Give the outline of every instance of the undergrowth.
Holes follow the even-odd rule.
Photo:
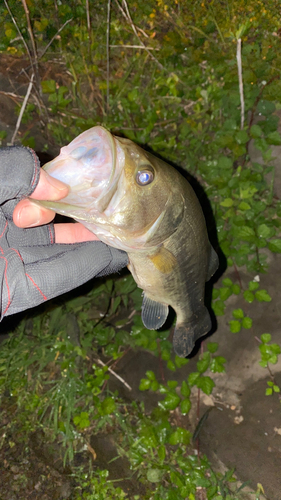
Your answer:
[[[51,0],[21,3],[11,0],[0,5],[0,23],[5,27],[0,37],[0,52],[17,57],[28,57],[25,70],[29,80],[33,72],[34,84],[21,120],[29,124],[38,114],[48,136],[63,146],[87,128],[100,124],[142,145],[193,176],[191,180],[204,207],[211,240],[225,262],[226,276],[213,288],[212,307],[216,316],[223,316],[232,295],[243,297],[244,307],[233,309],[229,329],[234,335],[247,328],[254,338],[255,325],[249,313],[251,303],[271,302],[270,294],[262,287],[262,276],[268,268],[268,254],[281,252],[280,226],[281,202],[275,196],[272,146],[281,145],[281,138],[278,131],[281,87],[280,76],[280,22],[276,1],[202,2],[163,1],[151,2],[70,2]],[[140,320],[141,294],[130,275],[97,283],[86,295],[52,303],[21,322],[14,333],[0,345],[0,380],[4,412],[15,409],[7,427],[21,426],[24,440],[34,429],[43,428],[47,439],[60,441],[65,463],[71,463],[80,449],[87,449],[95,462],[95,452],[90,443],[92,434],[103,432],[114,435],[119,455],[128,458],[131,476],[143,485],[144,493],[133,498],[240,500],[245,485],[236,486],[232,470],[222,474],[213,471],[207,458],[197,453],[201,419],[195,429],[189,428],[188,416],[200,391],[210,396],[215,386],[213,374],[228,370],[217,343],[208,341],[197,359],[196,368],[180,379],[165,378],[164,371],[183,373],[189,361],[173,355],[169,329],[158,332],[145,330]],[[158,358],[158,370],[146,372],[139,385],[139,391],[152,391],[155,395],[155,408],[149,413],[140,401],[128,402],[121,393],[131,390],[127,381],[118,379],[118,391],[116,385],[118,365],[130,350],[144,350]],[[127,498],[124,490],[110,481],[105,470],[75,469],[75,499]],[[278,362],[281,349],[268,332],[256,339],[261,356],[260,364],[269,374],[265,395],[273,397],[280,391],[270,367]],[[63,71],[58,80],[51,69],[53,63],[61,65]],[[26,134],[22,143],[34,147],[34,138]],[[241,272],[247,273],[249,280],[246,286],[239,277]],[[253,498],[260,499],[264,490],[260,484]],[[254,147],[258,153],[254,162],[249,149]],[[44,67],[52,77],[44,80]],[[21,110],[22,100],[17,99],[17,112]]]

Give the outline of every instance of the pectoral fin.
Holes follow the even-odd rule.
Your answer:
[[[209,313],[205,306],[198,314],[194,314],[191,319],[187,322],[182,324],[176,324],[173,340],[173,344],[175,352],[179,357],[185,357],[189,355],[193,349],[195,344],[196,340],[210,331],[212,325]]]
[[[143,323],[146,328],[151,330],[155,329],[156,330],[160,328],[165,322],[167,318],[169,310],[168,305],[156,302],[144,295],[142,307],[142,319]]]
[[[159,251],[155,254],[151,256],[147,256],[153,263],[156,268],[161,272],[165,274],[167,274],[171,272],[176,266],[177,265],[177,261],[175,257],[170,251],[163,247],[160,247]]]

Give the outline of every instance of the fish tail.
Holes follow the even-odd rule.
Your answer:
[[[208,311],[206,307],[203,307],[198,313],[194,314],[189,320],[184,323],[180,324],[176,324],[173,340],[173,344],[175,352],[179,357],[185,357],[189,355],[193,349],[195,344],[196,340],[210,331],[212,325],[210,316]]]

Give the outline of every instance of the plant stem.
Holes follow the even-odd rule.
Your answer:
[[[106,46],[107,66],[107,99],[106,97],[107,103],[107,112],[109,112],[109,87],[110,67],[110,44],[109,46],[110,38],[110,25],[111,5],[111,0],[108,0],[107,11],[107,23],[106,42]]]
[[[20,127],[21,122],[23,114],[25,110],[29,97],[33,86],[34,74],[35,73],[32,73],[29,85],[28,86],[27,92],[23,101],[19,115],[17,121],[14,133],[13,134],[11,141],[11,145],[13,145],[17,134]]]
[[[244,118],[245,112],[243,88],[242,66],[241,49],[241,39],[240,37],[237,41],[237,55],[236,53],[237,61],[238,72],[239,86],[240,99],[241,107],[241,131],[244,127]]]

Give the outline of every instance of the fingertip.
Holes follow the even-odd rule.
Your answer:
[[[31,198],[41,200],[47,200],[51,201],[58,200],[65,197],[69,193],[69,188],[66,184],[59,180],[51,176],[45,171],[41,168],[39,183],[30,197]]]

